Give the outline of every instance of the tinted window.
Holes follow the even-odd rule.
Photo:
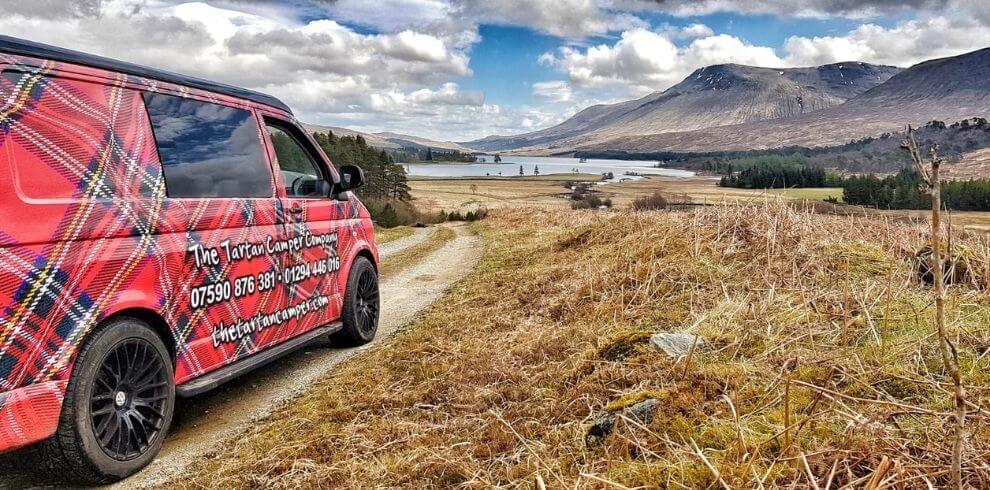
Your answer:
[[[285,187],[286,195],[293,197],[327,197],[320,192],[319,183],[324,180],[316,162],[310,154],[296,139],[283,129],[269,124],[267,128],[274,148]]]
[[[264,156],[257,123],[250,111],[162,94],[145,93],[145,99],[161,158],[169,197],[192,198],[272,197],[272,178]]]

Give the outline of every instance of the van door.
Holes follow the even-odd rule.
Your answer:
[[[266,117],[264,121],[271,154],[277,171],[288,239],[282,280],[288,291],[290,304],[299,309],[297,315],[303,323],[299,330],[307,330],[333,322],[340,317],[343,296],[339,278],[342,261],[340,254],[340,240],[348,238],[339,236],[345,204],[330,197],[334,179],[330,166],[313,144],[297,126],[286,121]]]
[[[293,320],[285,312],[289,306],[285,289],[277,278],[281,273],[284,258],[268,249],[286,241],[274,176],[265,148],[267,140],[255,112],[248,108],[163,93],[145,92],[144,98],[160,157],[167,195],[164,204],[182,232],[158,238],[170,260],[169,282],[161,287],[166,300],[163,308],[166,318],[175,330],[179,350],[176,371],[177,384],[218,368],[293,336]]]

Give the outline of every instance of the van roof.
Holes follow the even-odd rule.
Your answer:
[[[147,78],[227,95],[248,100],[282,110],[291,114],[291,110],[287,105],[277,98],[263,93],[234,86],[183,75],[99,56],[7,36],[0,34],[0,52],[81,65]]]

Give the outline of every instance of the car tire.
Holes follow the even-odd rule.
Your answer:
[[[331,340],[335,345],[354,346],[366,344],[373,340],[377,331],[380,308],[380,298],[377,272],[371,262],[366,257],[357,257],[352,265],[346,286],[341,318],[343,328],[331,335]]]
[[[160,451],[172,420],[175,398],[174,374],[172,358],[160,337],[144,322],[131,318],[119,318],[110,321],[98,328],[80,350],[67,389],[56,433],[41,448],[48,467],[76,484],[94,485],[111,483],[135,474],[151,462]]]

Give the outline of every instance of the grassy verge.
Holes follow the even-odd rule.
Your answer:
[[[376,242],[380,245],[386,243],[410,236],[414,233],[414,228],[407,226],[398,226],[400,227],[388,228],[376,228],[375,233]]]
[[[429,238],[421,243],[396,253],[383,260],[380,266],[380,273],[384,276],[394,275],[404,269],[421,261],[426,257],[442,247],[456,236],[454,232],[447,227],[441,226],[437,226]]]
[[[416,322],[384,344],[343,364],[328,378],[183,478],[184,487],[448,487],[533,486],[535,481],[554,487],[625,485],[670,488],[866,485],[868,481],[909,487],[945,485],[950,443],[945,413],[952,407],[934,342],[929,291],[913,279],[911,258],[926,240],[921,226],[881,219],[806,214],[782,203],[710,207],[687,212],[618,213],[505,211],[474,225],[486,240],[486,251],[476,270]],[[954,242],[971,256],[971,279],[951,289],[948,305],[951,333],[961,357],[970,402],[979,407],[990,403],[990,301],[986,291],[988,244],[984,238],[960,236]],[[971,416],[964,475],[974,487],[989,483],[990,432],[985,414]],[[604,409],[618,409],[648,398],[659,400],[656,416],[646,424],[619,419],[612,433],[596,444],[585,439],[590,421]],[[702,335],[713,347],[673,360],[649,346],[649,333],[684,330]]]
[[[843,199],[843,188],[789,188],[787,189],[773,189],[768,192],[788,198],[795,199],[804,199],[818,201],[823,201],[829,198],[834,198],[840,201]]]

